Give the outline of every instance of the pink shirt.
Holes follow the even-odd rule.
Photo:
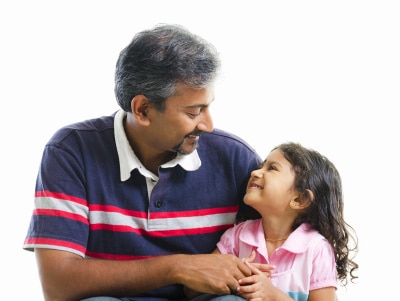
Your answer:
[[[263,263],[274,264],[276,267],[271,277],[271,282],[296,300],[307,300],[309,291],[330,286],[337,288],[337,274],[335,264],[335,259],[333,249],[325,238],[307,224],[300,225],[287,239],[284,244],[275,250],[269,259],[268,255],[261,218],[256,220],[249,220],[234,226],[226,231],[216,245],[222,254],[233,254],[241,258],[248,257],[253,249],[257,253],[254,262]]]

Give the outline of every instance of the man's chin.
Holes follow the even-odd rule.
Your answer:
[[[177,151],[179,154],[184,155],[188,155],[192,153],[197,149],[198,145],[198,143],[197,142],[190,145],[184,146],[186,145],[181,145],[181,146]]]

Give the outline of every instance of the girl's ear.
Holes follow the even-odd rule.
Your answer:
[[[304,209],[308,207],[314,200],[314,195],[312,191],[308,189],[306,190],[307,196],[306,198],[303,198],[299,196],[294,197],[290,202],[290,207],[293,209]]]
[[[310,189],[306,189],[306,191],[308,195],[309,200],[308,203],[310,203],[314,201],[314,195],[313,193]]]

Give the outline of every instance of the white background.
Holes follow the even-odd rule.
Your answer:
[[[14,1],[0,2],[1,148],[1,252],[2,296],[13,296],[18,300],[42,300],[34,254],[21,249],[33,206],[34,182],[44,144],[59,127],[80,120],[109,114],[118,109],[113,92],[114,66],[120,50],[128,44],[135,33],[161,23],[179,23],[213,43],[219,49],[223,65],[215,102],[212,107],[215,126],[235,133],[247,140],[263,157],[277,144],[291,140],[316,149],[332,160],[341,173],[344,187],[346,220],[358,231],[360,249],[357,260],[360,265],[359,282],[337,292],[341,301],[376,300],[396,292],[399,267],[396,248],[399,205],[399,165],[400,35],[400,9],[397,1],[250,1],[203,0],[199,1],[118,1],[41,1]]]

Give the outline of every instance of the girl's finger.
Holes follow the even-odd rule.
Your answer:
[[[258,269],[253,265],[251,264],[247,261],[245,261],[245,263],[250,269],[253,275],[254,274],[262,274],[263,272]]]

